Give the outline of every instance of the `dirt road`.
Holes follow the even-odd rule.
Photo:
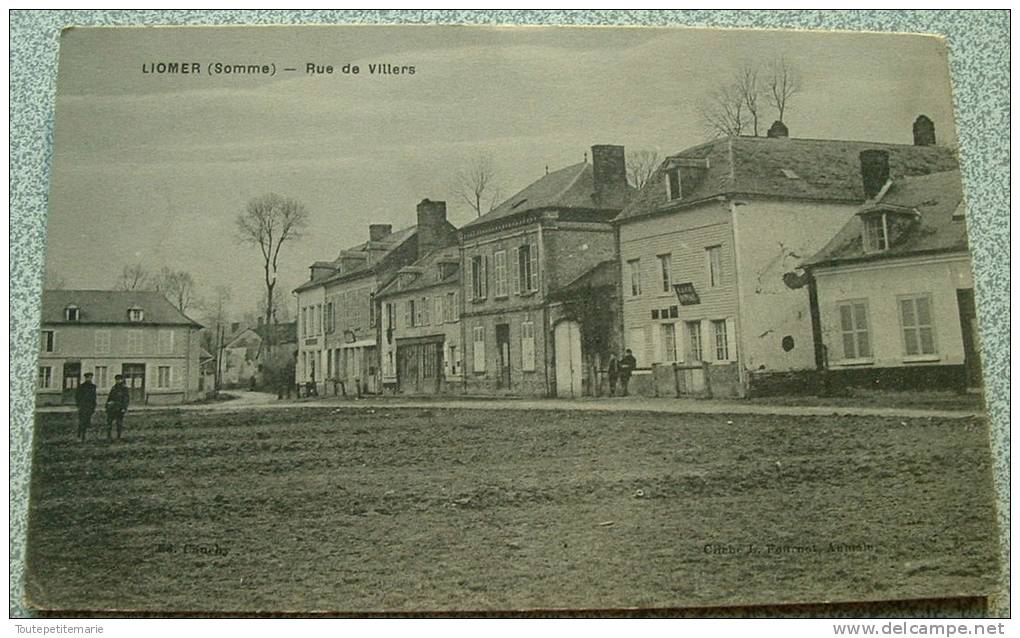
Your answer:
[[[32,603],[43,608],[223,611],[360,611],[663,607],[981,595],[993,589],[996,551],[987,428],[982,420],[516,411],[432,409],[300,409],[132,414],[124,442],[75,444],[73,415],[40,414],[31,510],[26,591]]]

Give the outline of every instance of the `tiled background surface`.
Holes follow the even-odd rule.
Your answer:
[[[454,11],[219,11],[181,10],[147,11],[110,10],[106,11],[15,11],[10,17],[11,154],[10,175],[10,359],[11,417],[10,444],[10,615],[26,616],[22,596],[34,377],[43,264],[55,83],[60,28],[72,25],[159,25],[333,23],[416,23],[619,25],[778,28],[935,33],[948,38],[965,187],[970,211],[968,216],[983,344],[986,391],[992,423],[992,439],[1003,563],[1000,594],[991,600],[986,614],[1008,617],[1009,549],[1009,50],[1009,12],[927,11]],[[835,615],[847,617],[866,615],[956,616],[983,614],[980,604],[954,602],[893,604],[879,608],[847,606],[725,611],[723,615]]]

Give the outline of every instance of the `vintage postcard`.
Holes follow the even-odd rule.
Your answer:
[[[659,609],[985,597],[995,591],[998,568],[988,423],[984,413],[978,325],[945,41],[912,35],[686,29],[406,26],[71,28],[61,38],[27,553],[26,601],[34,610],[166,613],[361,613]]]

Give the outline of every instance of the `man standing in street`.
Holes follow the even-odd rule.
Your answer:
[[[123,376],[119,374],[115,376],[115,382],[109,393],[105,408],[106,412],[108,441],[112,441],[112,431],[114,423],[116,424],[117,440],[121,438],[122,427],[124,415],[127,410],[129,403],[129,391],[124,382]]]
[[[97,404],[97,391],[96,387],[92,381],[93,373],[85,373],[83,382],[77,387],[75,395],[75,400],[78,413],[78,435],[81,442],[84,443],[87,431],[91,425],[91,420]]]
[[[631,375],[636,366],[636,361],[631,349],[626,349],[625,354],[620,360],[619,365],[620,382],[622,387],[622,396],[628,396],[628,386]]]

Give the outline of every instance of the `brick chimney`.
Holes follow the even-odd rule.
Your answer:
[[[914,145],[921,146],[936,146],[935,126],[932,120],[923,114],[917,117],[913,124],[913,133]]]
[[[388,224],[371,224],[369,227],[369,237],[370,241],[381,241],[392,233],[392,225]]]
[[[776,120],[770,127],[767,132],[767,138],[789,138],[789,131],[786,125],[782,121]]]
[[[616,191],[625,192],[627,188],[625,150],[623,146],[615,145],[595,145],[591,147],[594,185],[596,196],[606,192]]]
[[[447,223],[446,201],[432,201],[424,198],[417,206],[417,231],[418,257],[422,256],[437,249],[445,247],[448,243],[449,229]]]
[[[859,155],[863,188],[866,199],[871,199],[876,196],[889,179],[889,153],[885,150],[872,149],[861,151]]]

